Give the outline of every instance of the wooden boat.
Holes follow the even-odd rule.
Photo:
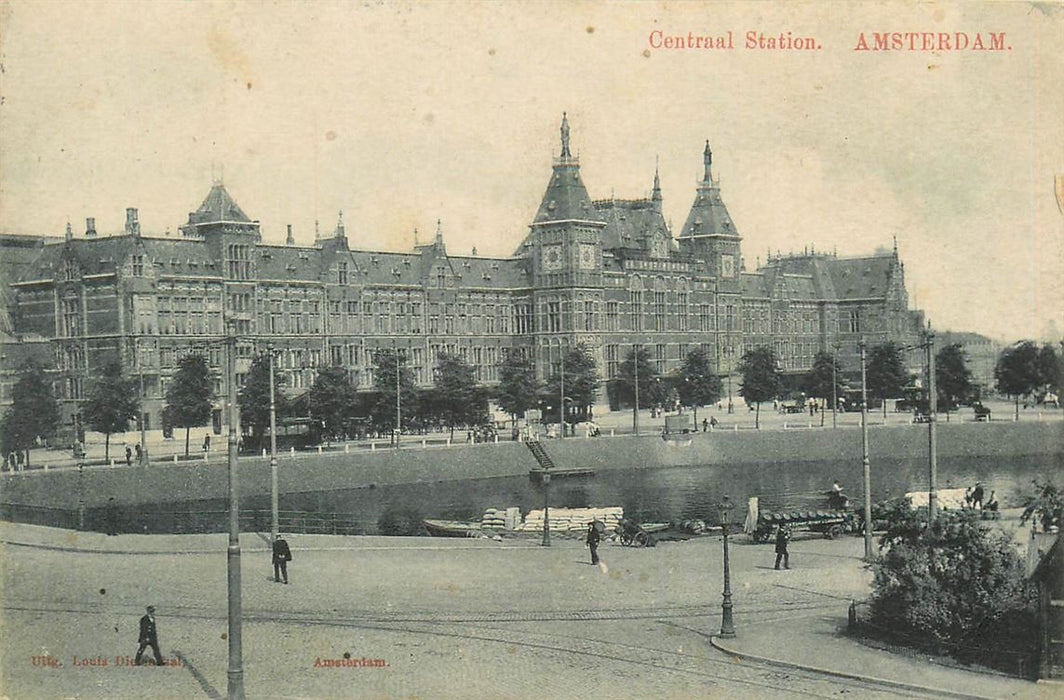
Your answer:
[[[430,536],[439,537],[481,537],[484,533],[479,522],[452,521],[448,520],[426,519],[422,521],[423,525]]]

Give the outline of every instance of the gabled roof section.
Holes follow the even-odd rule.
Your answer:
[[[663,215],[652,200],[619,200],[611,199],[594,201],[593,205],[597,213],[606,223],[601,235],[603,250],[621,248],[649,250],[649,239],[656,234],[670,240],[668,227]]]
[[[738,237],[739,235],[720,195],[719,183],[712,178],[711,169],[712,153],[707,140],[704,152],[704,177],[697,187],[695,199],[680,235],[679,239],[708,236],[725,236]]]
[[[213,222],[232,222],[251,223],[251,219],[245,214],[228,193],[223,184],[219,182],[213,185],[200,207],[189,215],[189,224],[195,224]]]
[[[892,253],[872,256],[856,258],[836,258],[828,260],[828,268],[831,280],[836,292],[835,298],[841,300],[885,297],[889,289],[891,280],[898,268],[898,261]]]

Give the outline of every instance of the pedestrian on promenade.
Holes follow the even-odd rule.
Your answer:
[[[586,545],[590,548],[591,562],[592,565],[597,565],[599,562],[599,558],[597,552],[598,545],[600,541],[600,535],[595,520],[589,524],[589,526],[586,538]]]
[[[202,450],[206,453],[210,451],[210,435],[206,434],[203,441]]]
[[[140,443],[135,444],[135,454],[137,463],[141,464],[143,460],[143,449]]]
[[[779,571],[782,559],[785,569],[789,569],[789,554],[787,549],[790,536],[789,529],[783,526],[779,526],[777,530],[775,545],[776,558],[774,568]]]
[[[164,662],[159,649],[155,619],[154,614],[155,610],[154,606],[149,605],[146,609],[146,614],[140,619],[139,642],[139,647],[135,656],[135,665],[140,665],[144,650],[150,645],[154,653],[156,666],[163,666]]]
[[[109,497],[105,512],[105,518],[108,536],[113,536],[117,535],[118,509],[114,497]]]
[[[125,454],[125,458],[127,466],[131,466],[132,462],[132,450],[130,446],[126,445],[124,450]]]
[[[709,422],[707,418],[702,421],[702,432],[707,432],[709,426]]]
[[[287,562],[292,561],[292,555],[288,544],[284,539],[282,535],[278,534],[272,546],[274,573],[274,578],[275,582],[282,582],[288,585]]]
[[[982,509],[983,507],[983,501],[984,491],[982,482],[977,482],[973,491],[972,490],[971,499],[972,507]]]

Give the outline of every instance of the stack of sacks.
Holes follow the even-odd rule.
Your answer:
[[[481,527],[485,529],[491,529],[498,530],[506,528],[506,509],[487,508],[481,520]]]
[[[623,507],[606,507],[604,508],[582,508],[578,509],[552,508],[549,515],[550,520],[549,527],[551,531],[564,532],[584,532],[592,521],[598,520],[604,523],[607,531],[613,530],[623,517]],[[543,527],[543,509],[530,511],[519,529],[525,531],[540,531]]]

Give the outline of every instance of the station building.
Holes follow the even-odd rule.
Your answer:
[[[94,370],[115,358],[143,385],[146,428],[161,428],[165,393],[180,356],[202,351],[217,374],[216,394],[224,394],[224,324],[235,327],[238,383],[255,355],[273,346],[289,391],[306,391],[321,366],[343,365],[360,391],[372,389],[376,349],[402,349],[419,385],[430,386],[438,353],[455,353],[473,366],[481,383],[494,384],[505,349],[518,348],[534,359],[540,377],[550,376],[566,349],[581,344],[591,351],[605,381],[613,377],[634,345],[645,347],[658,373],[674,372],[691,349],[702,348],[737,396],[736,368],[745,349],[766,344],[774,349],[787,375],[806,373],[818,351],[837,352],[844,367],[857,368],[857,342],[915,344],[923,324],[921,312],[910,309],[898,248],[858,258],[808,250],[798,254],[769,256],[764,265],[747,271],[739,230],[724,204],[708,141],[703,150],[704,172],[682,230],[671,231],[662,213],[662,194],[657,171],[650,199],[591,199],[571,147],[568,121],[563,116],[559,154],[554,160],[542,200],[523,240],[509,257],[449,253],[440,221],[432,239],[404,252],[360,249],[348,235],[341,213],[333,230],[310,244],[296,244],[290,225],[285,245],[262,241],[259,222],[249,217],[219,182],[173,236],[141,231],[137,208],[126,209],[125,230],[102,236],[88,217],[84,233],[75,236],[69,223],[63,238],[2,237],[4,286],[3,347],[31,347],[52,366],[67,428],[77,428],[81,405]],[[9,400],[16,364],[5,360],[0,367],[0,404]],[[214,423],[221,427],[221,402]]]

